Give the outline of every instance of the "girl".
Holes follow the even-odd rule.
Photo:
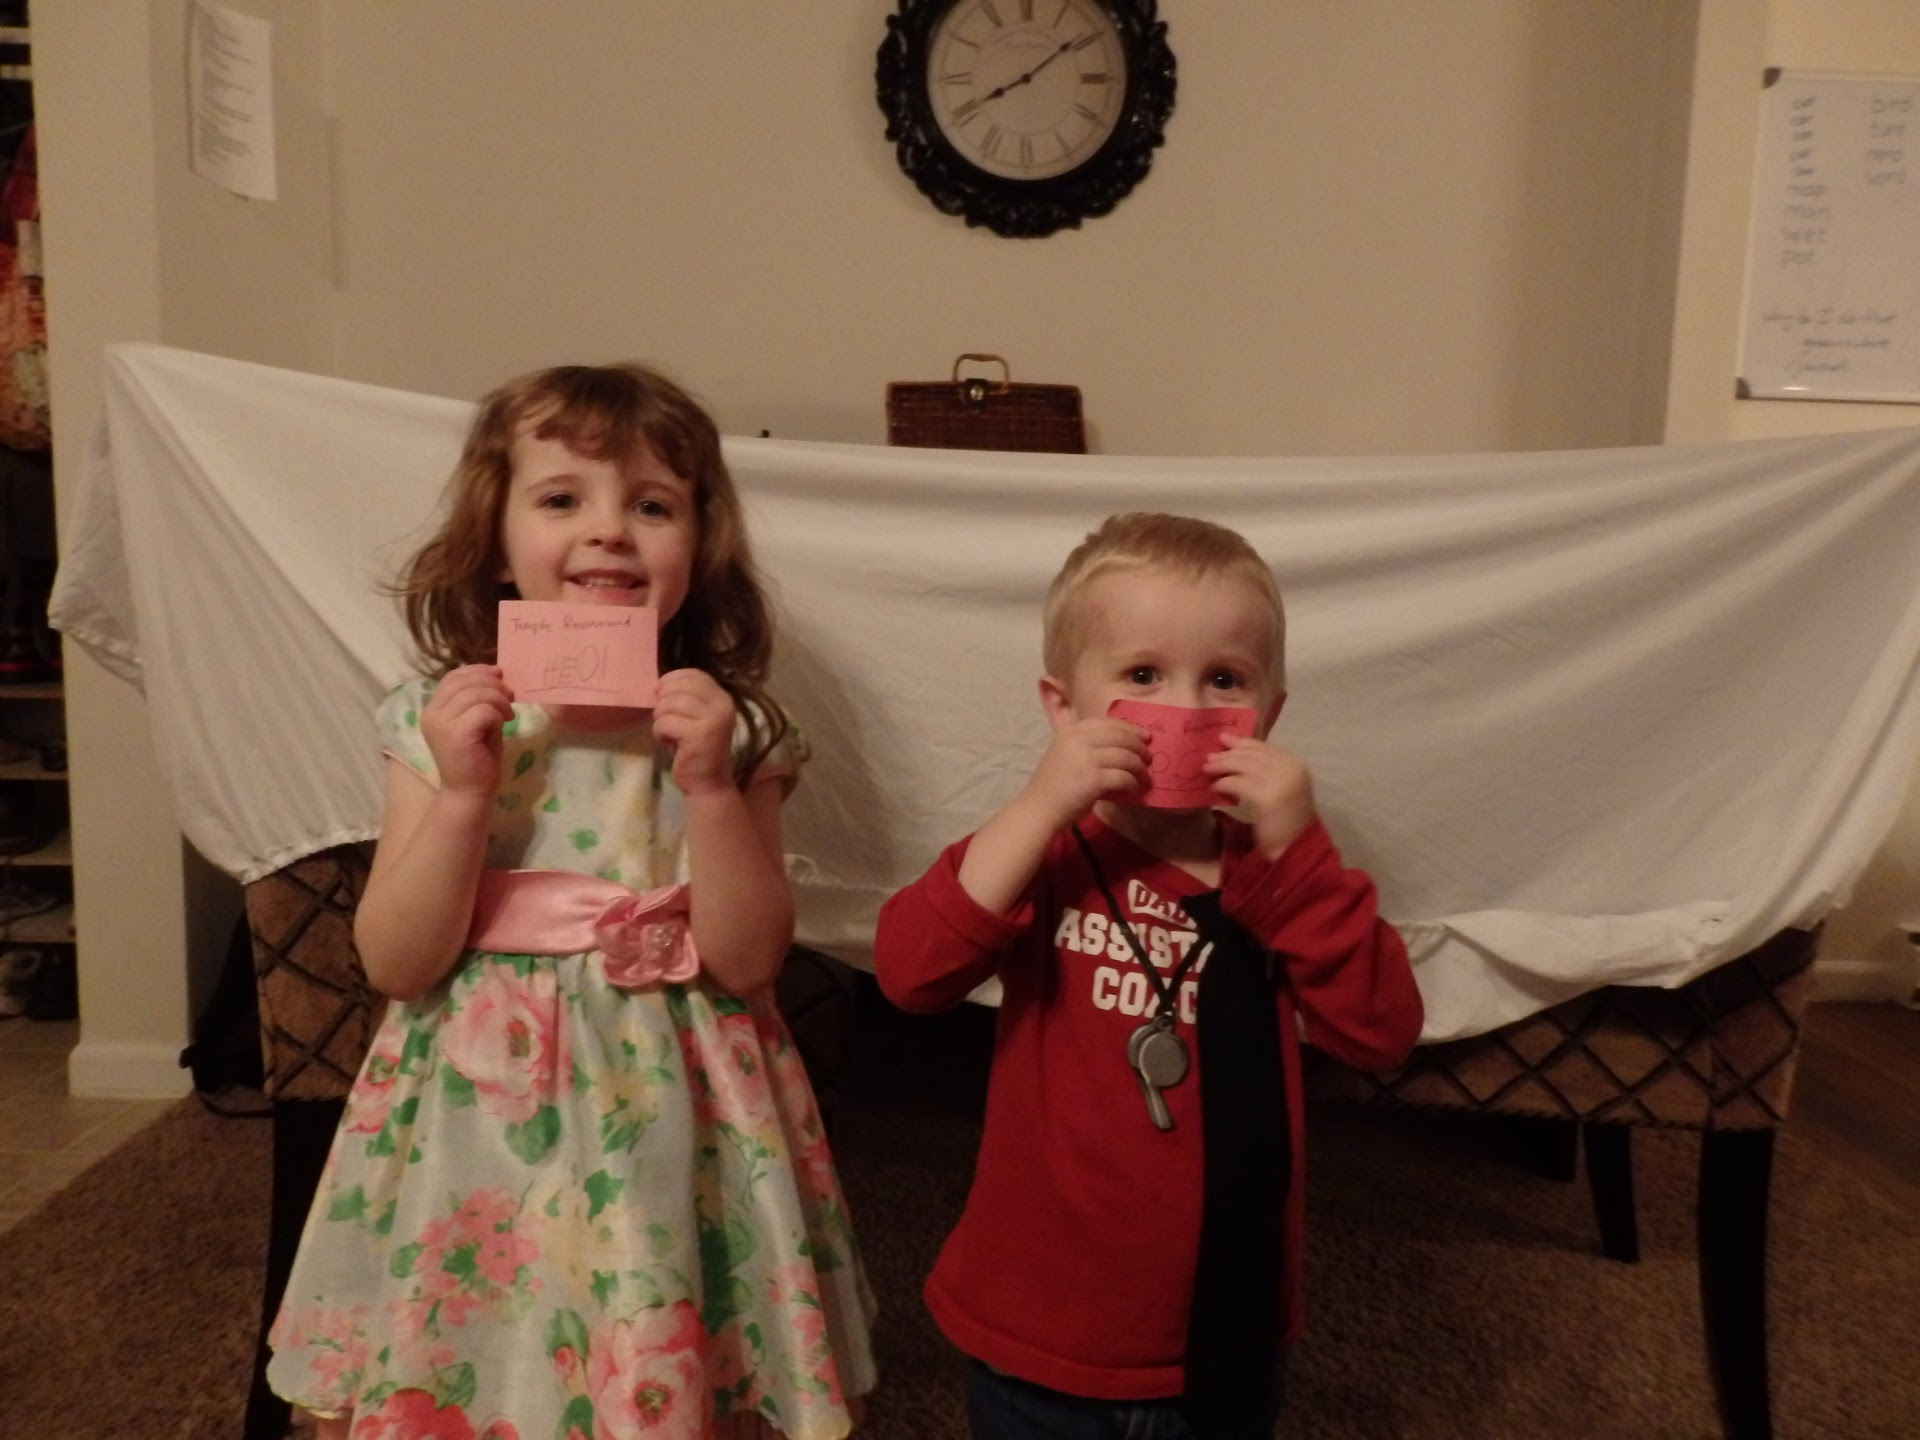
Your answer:
[[[811,1090],[770,994],[794,927],[777,815],[804,748],[765,689],[771,628],[713,421],[659,374],[626,365],[548,369],[507,384],[483,401],[454,474],[444,525],[410,562],[399,585],[409,627],[434,676],[400,686],[378,712],[387,770],[383,826],[354,932],[370,982],[393,1001],[352,1091],[273,1331],[270,1383],[321,1419],[321,1437],[477,1436],[484,1440],[781,1434],[823,1440],[850,1432],[850,1406],[875,1383],[867,1331],[872,1308]],[[653,711],[514,703],[493,660],[500,598],[655,608],[662,674]]]

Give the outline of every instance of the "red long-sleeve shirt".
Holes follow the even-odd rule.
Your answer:
[[[1175,1128],[1157,1131],[1127,1056],[1127,1039],[1151,1009],[1154,989],[1112,921],[1095,880],[1070,833],[1060,834],[1015,909],[1002,916],[979,907],[957,881],[964,839],[882,908],[876,937],[875,968],[883,993],[907,1011],[949,1009],[992,975],[1003,983],[981,1150],[966,1207],[924,1288],[935,1322],[962,1351],[1008,1373],[1073,1395],[1122,1400],[1172,1396],[1182,1392],[1185,1337],[1201,1219],[1202,1152],[1195,1014],[1198,963],[1180,985],[1177,1028],[1194,1063],[1185,1081],[1163,1092]],[[1273,862],[1253,851],[1249,828],[1223,814],[1222,906],[1253,937],[1286,960],[1275,990],[1293,1145],[1285,1221],[1282,1314],[1289,1339],[1302,1323],[1303,1118],[1296,1008],[1311,1042],[1362,1070],[1389,1070],[1403,1062],[1418,1037],[1424,1012],[1399,935],[1377,918],[1374,885],[1364,873],[1346,868],[1318,820]],[[1091,817],[1079,824],[1125,917],[1163,974],[1197,941],[1180,901],[1209,887]]]

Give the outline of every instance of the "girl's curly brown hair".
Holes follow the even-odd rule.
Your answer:
[[[426,667],[436,676],[463,664],[495,661],[499,600],[518,597],[513,586],[499,578],[506,566],[500,535],[514,440],[524,427],[536,438],[558,440],[585,457],[627,467],[644,447],[693,488],[698,524],[689,591],[678,612],[662,626],[658,652],[662,670],[693,666],[709,673],[729,693],[748,725],[748,745],[734,773],[742,785],[790,729],[786,714],[765,690],[772,654],[772,619],[750,553],[738,492],[723,460],[717,428],[704,409],[674,382],[638,363],[608,365],[551,367],[511,380],[483,398],[446,489],[444,518],[438,532],[412,556],[393,587]]]

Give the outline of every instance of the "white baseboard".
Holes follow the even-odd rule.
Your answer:
[[[1915,999],[1915,978],[1909,965],[1823,956],[1816,959],[1813,968],[1815,1001],[1894,1001],[1911,1005]]]
[[[68,1084],[71,1095],[89,1098],[141,1099],[171,1099],[187,1095],[192,1090],[192,1075],[179,1064],[180,1046],[99,1042],[88,1042],[83,1038],[70,1054],[68,1064]]]

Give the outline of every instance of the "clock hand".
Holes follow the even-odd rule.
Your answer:
[[[1021,85],[1029,83],[1038,73],[1056,60],[1073,46],[1074,41],[1065,41],[1031,69],[982,97],[983,102],[998,98]]]
[[[1022,83],[1029,82],[1036,75],[1073,47],[1076,41],[1070,40],[1062,43],[1035,67],[1020,79]]]

